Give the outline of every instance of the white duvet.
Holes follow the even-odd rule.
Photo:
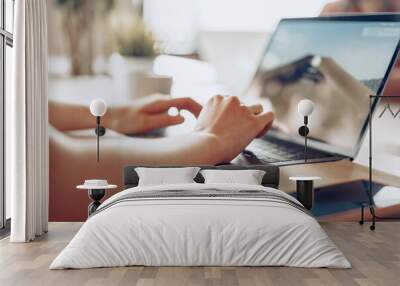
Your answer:
[[[189,198],[157,198],[119,202],[104,209],[87,220],[72,240],[51,264],[50,269],[106,267],[135,265],[156,266],[275,266],[350,268],[351,265],[313,217],[290,205],[254,198]],[[180,190],[194,190],[215,189],[223,191],[260,190],[295,201],[292,197],[278,190],[261,186],[218,184],[180,184],[175,185],[136,187],[123,191],[106,200],[100,207],[105,206],[132,192]]]

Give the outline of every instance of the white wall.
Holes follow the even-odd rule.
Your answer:
[[[164,43],[167,52],[176,53],[189,53],[196,50],[196,44],[197,36],[200,31],[220,30],[229,31],[253,31],[270,32],[281,18],[294,17],[317,16],[325,4],[331,0],[225,0],[144,0],[144,15],[147,22],[158,38]]]

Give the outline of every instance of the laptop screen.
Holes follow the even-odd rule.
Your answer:
[[[394,58],[397,53],[397,48],[400,38],[400,22],[392,21],[370,21],[359,16],[356,21],[333,18],[319,19],[303,19],[283,20],[279,25],[269,44],[258,70],[245,98],[249,101],[262,102],[265,108],[275,112],[275,119],[274,128],[292,137],[298,137],[298,129],[302,124],[303,120],[297,111],[297,104],[302,99],[311,99],[315,104],[315,109],[309,119],[310,137],[312,141],[321,143],[331,147],[336,146],[338,150],[354,150],[363,134],[369,111],[369,95],[381,93]]]

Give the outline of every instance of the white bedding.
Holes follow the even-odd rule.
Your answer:
[[[202,266],[206,265],[223,266],[278,266],[351,268],[350,264],[313,217],[291,205],[272,200],[265,200],[261,198],[209,197],[156,198],[135,200],[125,200],[112,204],[125,196],[138,192],[151,191],[185,190],[205,192],[207,188],[221,191],[260,190],[299,204],[295,199],[279,190],[253,185],[208,184],[192,184],[135,187],[116,194],[101,205],[98,213],[88,219],[68,245],[51,264],[50,269],[108,267],[134,265],[157,266]]]

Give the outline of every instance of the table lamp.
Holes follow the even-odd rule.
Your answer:
[[[304,120],[304,125],[300,127],[298,131],[300,135],[304,137],[305,138],[304,151],[304,158],[306,164],[307,162],[307,137],[309,133],[309,128],[307,127],[308,123],[308,118],[312,113],[314,109],[314,103],[310,100],[306,99],[302,99],[298,104],[298,113],[303,116]]]
[[[99,138],[104,135],[106,131],[104,127],[100,125],[102,115],[103,117],[107,110],[107,105],[105,101],[101,99],[94,99],[90,104],[90,111],[92,115],[96,117],[96,124],[95,133],[97,136],[97,162],[99,162],[100,154],[99,147]]]

